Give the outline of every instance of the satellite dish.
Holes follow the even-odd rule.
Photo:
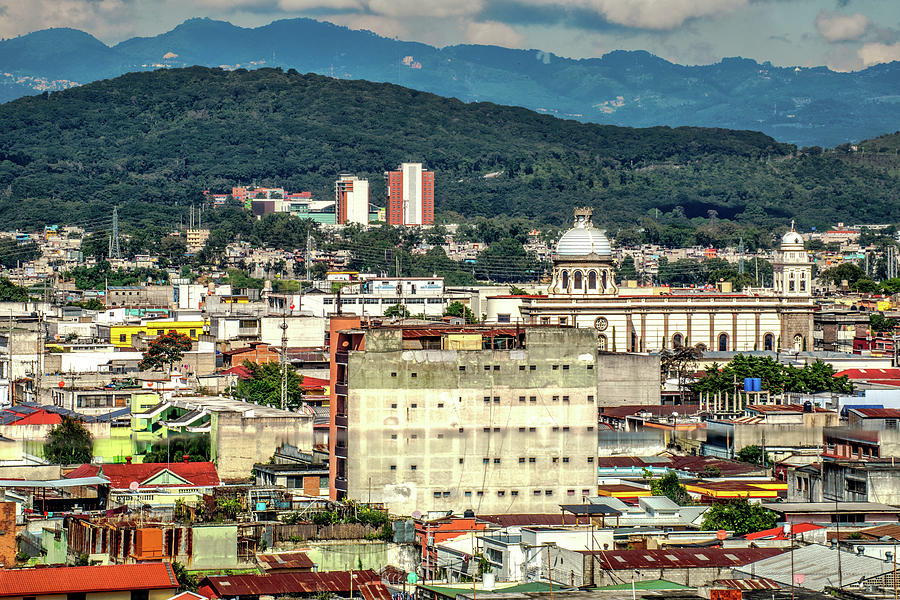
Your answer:
[[[418,519],[422,517],[422,515],[421,511],[417,510],[414,510],[411,514],[411,515],[414,519]]]
[[[416,584],[418,580],[418,577],[416,573],[410,572],[407,576],[407,583],[412,584]]]
[[[136,481],[132,481],[129,485],[129,489],[132,491],[137,491],[139,488],[139,483]]]

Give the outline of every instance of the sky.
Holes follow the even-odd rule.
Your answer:
[[[0,36],[8,38],[51,27],[72,27],[86,31],[110,45],[134,36],[153,36],[169,30],[190,17],[207,17],[224,20],[245,27],[257,27],[282,18],[309,17],[404,40],[417,41],[440,47],[463,43],[493,44],[515,48],[538,49],[573,58],[599,57],[613,50],[645,50],[679,64],[710,64],[730,56],[741,56],[781,66],[826,66],[841,71],[861,69],[878,63],[900,60],[900,1],[896,0],[0,0]]]

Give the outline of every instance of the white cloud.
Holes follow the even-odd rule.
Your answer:
[[[121,32],[133,33],[133,25],[127,21],[130,10],[127,0],[96,0],[88,2],[80,0],[0,0],[0,36],[11,37],[50,27],[70,27],[85,30],[99,37],[117,34]]]
[[[814,23],[819,33],[829,42],[851,41],[860,39],[866,32],[871,24],[868,17],[860,13],[849,15],[842,15],[823,9],[816,16]]]
[[[900,61],[900,42],[892,44],[874,43],[864,44],[858,51],[858,56],[866,67],[881,63],[885,63],[895,61]]]
[[[498,22],[488,21],[486,22],[469,22],[465,30],[466,41],[473,44],[491,44],[514,48],[523,48],[524,36],[508,25]]]
[[[714,18],[730,14],[748,5],[750,0],[524,0],[525,4],[545,7],[576,8],[596,13],[611,23],[633,28],[664,31],[677,29],[691,19]]]

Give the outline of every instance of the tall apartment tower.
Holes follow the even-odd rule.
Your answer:
[[[357,223],[363,225],[367,225],[369,221],[369,184],[367,179],[361,179],[353,175],[342,174],[335,183],[336,224]]]
[[[387,206],[387,220],[389,225],[429,225],[434,223],[434,173],[424,169],[422,163],[402,163],[397,170],[386,172],[388,201]]]

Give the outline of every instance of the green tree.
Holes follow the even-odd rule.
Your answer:
[[[211,456],[210,447],[210,437],[208,433],[181,436],[171,435],[164,439],[154,441],[144,456],[143,462],[150,463],[168,462],[172,460],[181,461],[186,454],[191,462],[202,462],[209,461]]]
[[[655,496],[666,496],[678,505],[687,506],[694,504],[684,485],[681,484],[678,476],[675,471],[669,471],[664,475],[657,479],[652,479],[650,483],[651,493]]]
[[[186,335],[175,332],[170,332],[151,340],[143,354],[143,358],[138,365],[141,370],[156,370],[166,366],[170,372],[173,365],[181,360],[186,352],[192,348],[192,340]]]
[[[93,459],[93,439],[92,435],[85,426],[83,422],[70,416],[65,415],[61,417],[61,422],[49,431],[44,446],[44,458],[53,464],[61,464],[65,465],[87,463]]]
[[[726,504],[714,504],[704,514],[701,527],[704,530],[720,530],[733,531],[736,536],[774,528],[777,522],[777,514],[757,504],[751,504],[744,498],[732,500]]]
[[[841,285],[842,281],[847,281],[851,286],[859,280],[867,277],[865,271],[860,267],[852,263],[843,263],[823,271],[818,275],[818,279],[823,282],[836,285]]]
[[[791,365],[784,365],[767,356],[763,357],[738,354],[725,368],[713,363],[707,370],[704,377],[692,385],[694,392],[728,392],[734,390],[734,380],[741,382],[746,378],[761,378],[762,388],[777,394],[784,391],[813,393],[827,391],[838,393],[850,393],[854,389],[847,376],[835,377],[836,372],[831,365],[818,360],[799,369]]]
[[[764,466],[762,448],[757,445],[750,445],[742,448],[738,452],[736,456],[739,461]],[[765,465],[771,466],[773,463],[770,456],[766,456]]]
[[[477,318],[473,312],[468,306],[463,304],[462,302],[457,301],[450,304],[446,309],[443,314],[451,317],[464,318],[466,324],[477,323]]]
[[[407,318],[411,315],[409,311],[404,305],[400,304],[396,304],[389,307],[384,310],[384,317],[389,318]]]
[[[897,319],[891,318],[887,318],[879,312],[869,314],[870,328],[873,332],[892,332],[898,324]]]
[[[616,278],[620,283],[628,280],[638,280],[639,278],[635,263],[634,257],[629,255],[625,257],[616,272]]]
[[[7,278],[3,277],[0,280],[0,301],[9,302],[26,302],[29,298],[29,294],[27,289],[15,284]]]
[[[512,295],[528,295],[528,292],[524,289],[520,287],[513,285],[509,287],[509,294]]]
[[[188,571],[184,565],[176,561],[172,563],[172,569],[180,588],[184,591],[196,592],[198,588],[199,583],[196,575]]]
[[[281,407],[281,391],[282,367],[278,362],[257,363],[250,361],[246,361],[242,364],[250,371],[250,378],[239,380],[235,395],[247,401],[262,405],[277,407]],[[303,392],[301,386],[303,378],[292,365],[287,365],[287,389],[286,406],[288,410],[295,410],[303,405]]]

